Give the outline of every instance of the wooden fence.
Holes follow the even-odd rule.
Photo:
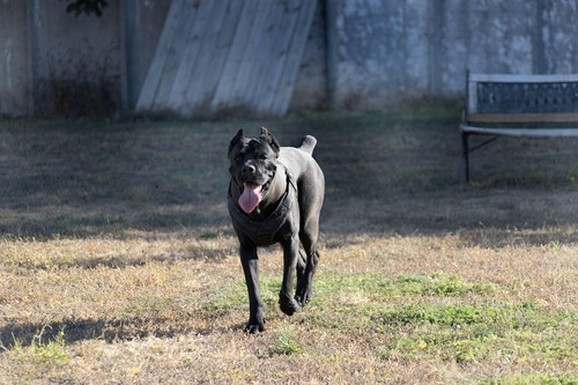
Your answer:
[[[173,0],[157,47],[155,55],[136,105],[137,112],[175,112],[182,116],[199,116],[213,114],[223,110],[242,109],[262,115],[280,116],[286,113],[290,102],[317,2],[316,0],[197,0]]]

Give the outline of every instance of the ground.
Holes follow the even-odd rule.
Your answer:
[[[501,139],[472,154],[472,183],[462,184],[458,108],[431,107],[393,112],[302,113],[282,120],[198,122],[76,120],[72,121],[0,120],[0,384],[140,384],[249,383],[350,384],[355,383],[578,384],[578,282],[577,204],[578,141],[563,139]],[[248,317],[248,304],[235,240],[226,209],[228,141],[240,127],[256,135],[261,124],[270,128],[283,145],[296,145],[305,133],[318,137],[315,155],[326,174],[327,194],[321,221],[321,259],[311,304],[293,317],[284,316],[276,305],[282,270],[279,247],[261,249],[261,282],[269,329],[255,337],[242,333]]]

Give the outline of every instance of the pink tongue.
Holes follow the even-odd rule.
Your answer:
[[[238,201],[241,208],[248,214],[252,212],[259,204],[261,200],[261,186],[255,184],[249,183],[245,183],[243,192]]]

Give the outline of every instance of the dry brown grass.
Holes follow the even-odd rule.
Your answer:
[[[474,183],[463,187],[459,182],[458,111],[433,109],[408,113],[310,114],[280,121],[200,123],[182,122],[0,122],[0,380],[2,384],[82,384],[301,383],[305,384],[400,383],[528,383],[569,384],[578,382],[578,300],[578,231],[575,176],[578,172],[574,141],[500,141],[472,155]],[[281,253],[275,246],[261,251],[262,291],[267,306],[268,330],[257,337],[241,332],[248,313],[244,282],[224,201],[228,177],[225,153],[230,136],[240,127],[254,129],[265,122],[284,144],[293,144],[306,132],[318,136],[316,155],[326,173],[328,189],[322,221],[322,259],[311,305],[291,318],[283,315],[276,304],[281,274]]]

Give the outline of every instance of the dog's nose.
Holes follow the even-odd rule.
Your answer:
[[[255,166],[254,166],[250,164],[245,164],[242,170],[242,173],[246,175],[248,174],[250,175],[254,174],[256,170]]]

